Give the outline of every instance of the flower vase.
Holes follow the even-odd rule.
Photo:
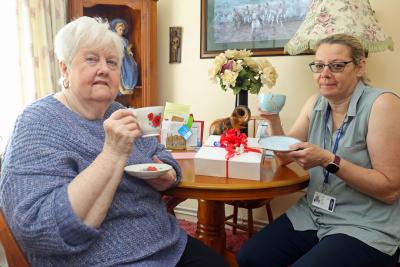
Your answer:
[[[240,90],[238,94],[236,94],[235,107],[235,108],[239,106],[239,105],[248,106],[248,91],[246,90]],[[248,135],[248,128],[246,124],[246,127],[240,129],[242,133],[246,133],[244,134]]]
[[[236,107],[240,105],[248,106],[248,91],[246,90],[240,90],[238,94],[237,93],[236,98],[235,107]]]

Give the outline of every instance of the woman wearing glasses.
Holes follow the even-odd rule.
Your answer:
[[[365,52],[360,42],[354,37],[343,34],[336,34],[321,40],[316,47],[315,59],[310,65],[319,93],[307,101],[288,135],[303,141],[292,146],[293,151],[276,153],[283,164],[295,161],[305,169],[309,170],[310,180],[306,195],[283,215],[265,228],[244,245],[238,255],[239,266],[325,266],[395,266],[399,256],[400,234],[400,165],[398,161],[400,150],[400,100],[396,95],[388,91],[369,87],[366,82],[365,73]],[[261,112],[261,116],[268,121],[273,135],[284,135],[279,115]]]

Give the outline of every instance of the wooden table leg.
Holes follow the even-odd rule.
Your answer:
[[[198,214],[197,231],[196,229],[197,236],[201,241],[222,255],[224,255],[226,247],[225,219],[224,202],[220,201],[200,200],[198,202]]]

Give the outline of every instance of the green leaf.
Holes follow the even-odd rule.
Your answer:
[[[250,75],[252,76],[249,76],[249,79],[253,82],[257,82],[257,81],[254,77],[254,75]]]
[[[222,79],[219,79],[220,86],[223,91],[226,91],[227,90],[224,85],[222,81]]]
[[[262,83],[260,82],[255,82],[257,83],[252,83],[252,84],[249,91],[252,94],[258,94],[262,86]]]
[[[238,77],[243,78],[247,78],[249,75],[248,71],[244,68],[239,72]]]
[[[257,94],[259,92],[260,88],[261,87],[255,86],[251,87],[251,88],[249,92],[252,94]]]
[[[241,87],[236,87],[236,86],[232,88],[233,92],[235,95],[239,93],[242,89]]]

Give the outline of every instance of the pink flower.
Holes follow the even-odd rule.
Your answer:
[[[321,12],[317,18],[316,17],[317,22],[321,24],[325,24],[329,22],[330,22],[331,18],[332,19],[331,15],[327,12]]]
[[[364,31],[363,34],[366,39],[370,41],[378,41],[377,33],[379,30],[379,28],[372,26],[366,26],[368,27],[364,27]]]
[[[325,30],[325,34],[329,35],[330,34],[334,33],[335,29],[334,25],[330,24],[328,25],[326,25]]]
[[[234,61],[230,60],[228,62],[222,65],[221,72],[222,73],[226,70],[233,70],[233,62]]]

